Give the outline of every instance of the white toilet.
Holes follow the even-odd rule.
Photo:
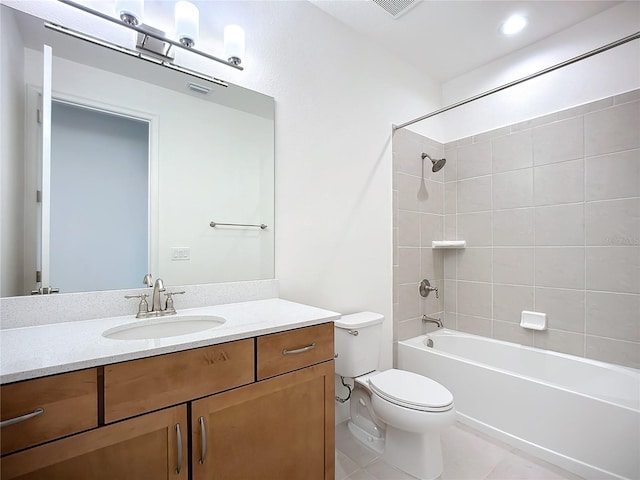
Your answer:
[[[381,339],[383,316],[375,313],[363,312],[345,316],[335,321],[336,375],[355,379],[355,387],[351,393],[349,429],[355,438],[381,456],[385,461],[401,470],[422,480],[433,480],[442,473],[443,465],[440,432],[455,422],[455,410],[452,394],[440,384],[424,376],[406,371],[392,369],[381,372],[376,370]]]

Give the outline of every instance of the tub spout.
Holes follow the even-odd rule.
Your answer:
[[[439,319],[433,318],[426,315],[423,315],[422,318],[422,322],[425,323],[429,322],[430,323],[434,323],[438,326],[436,327],[442,328],[444,327],[443,322]]]

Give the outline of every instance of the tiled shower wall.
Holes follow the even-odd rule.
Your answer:
[[[394,187],[393,193],[394,205],[393,209],[394,259],[394,354],[398,339],[406,339],[423,333],[425,327],[432,329],[433,325],[423,326],[421,319],[423,313],[444,320],[444,259],[442,252],[431,248],[431,240],[442,240],[444,233],[444,169],[434,174],[429,159],[422,160],[421,156],[423,152],[437,159],[444,157],[444,145],[405,129],[395,131],[393,139]],[[420,296],[418,287],[422,279],[428,279],[431,285],[438,288],[439,299],[433,291],[425,298]]]
[[[429,258],[436,277],[443,267],[445,326],[475,334],[640,368],[640,91],[635,91],[445,144],[446,167],[432,179],[434,196],[438,196],[439,182],[444,180],[444,224],[436,208],[440,202],[431,197],[423,204],[410,202],[416,194],[416,172],[408,173],[404,157],[415,156],[417,146],[437,144],[411,133],[394,136],[397,217],[394,230],[397,248],[396,291],[396,338],[410,337],[421,328],[412,315],[417,313],[409,283],[415,281],[417,256]],[[429,252],[424,239],[437,234],[442,227],[445,239],[466,239],[467,249]],[[536,332],[518,326],[522,309],[547,313],[548,331]],[[427,217],[428,203],[432,201],[435,212]]]

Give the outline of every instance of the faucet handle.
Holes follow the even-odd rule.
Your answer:
[[[172,296],[175,295],[185,294],[187,292],[183,291],[175,291],[173,292],[165,292],[166,297],[166,303],[165,310],[166,314],[174,314],[176,313]]]
[[[139,298],[141,299],[138,307],[138,312],[136,316],[136,318],[140,318],[148,313],[148,303],[146,299],[148,296],[148,294],[141,294],[139,295],[125,295],[125,298],[129,299],[134,298]]]

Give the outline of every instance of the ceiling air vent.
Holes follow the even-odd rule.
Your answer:
[[[407,11],[418,3],[418,0],[373,0],[376,4],[382,8],[393,17],[396,18],[407,12]]]

